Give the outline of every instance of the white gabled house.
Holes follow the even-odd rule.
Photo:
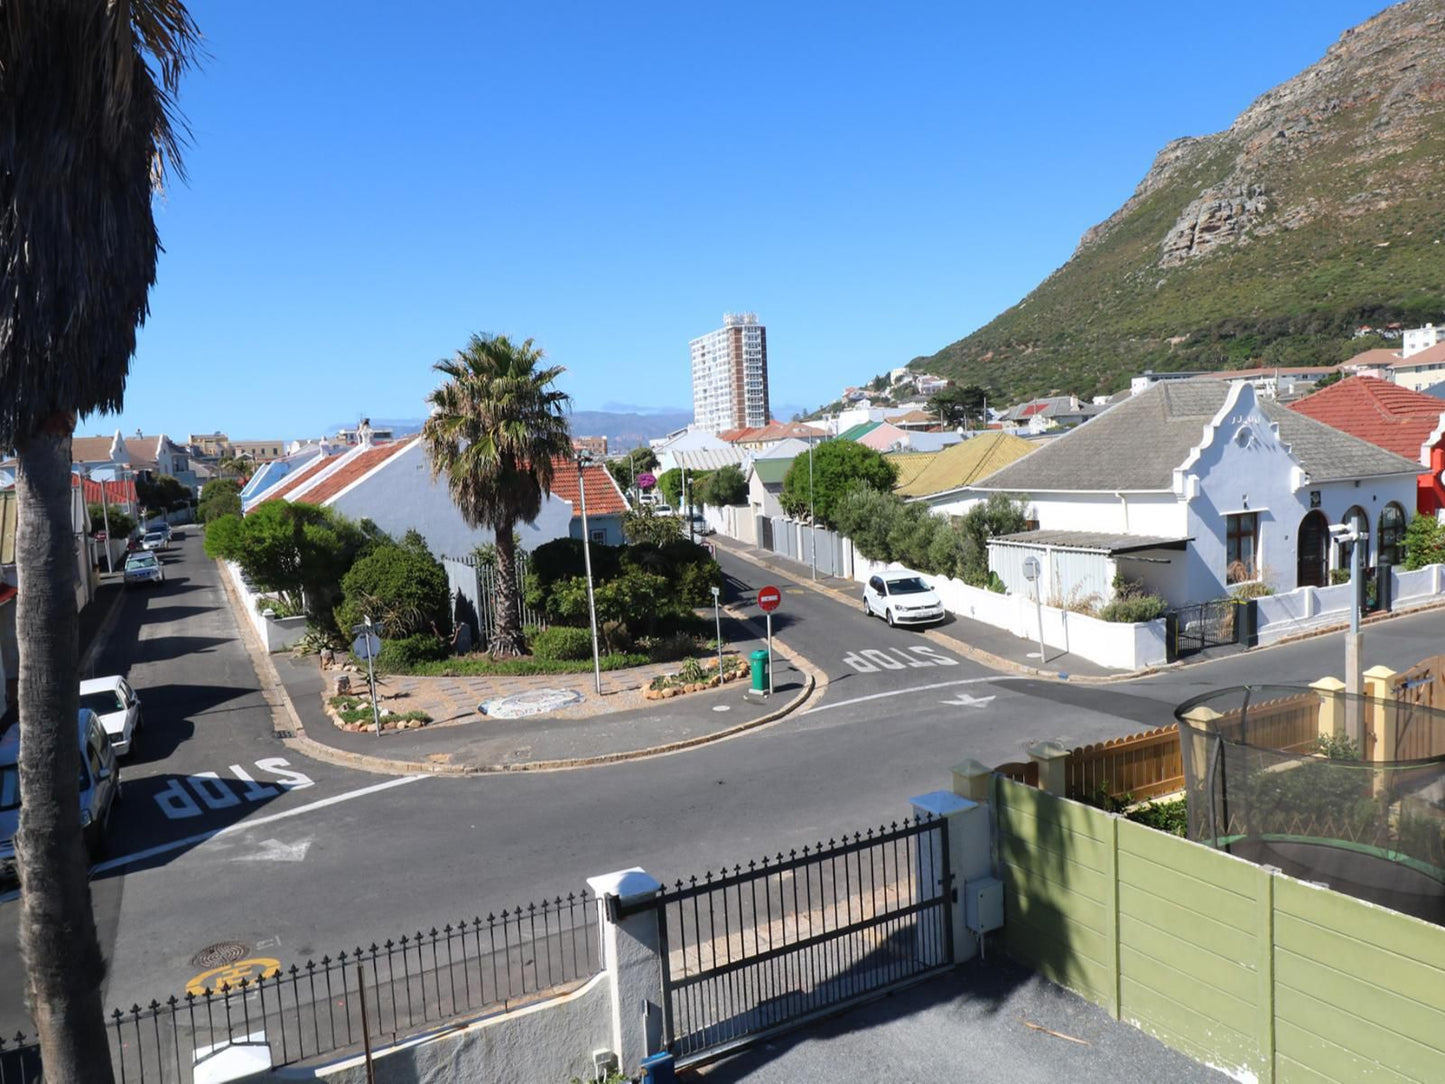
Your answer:
[[[1223,597],[1238,583],[1261,580],[1277,591],[1328,584],[1330,568],[1348,567],[1348,554],[1330,542],[1328,527],[1363,509],[1376,531],[1369,552],[1401,564],[1407,509],[1413,509],[1419,464],[1259,397],[1251,384],[1206,379],[1159,383],[976,484],[978,494],[1011,494],[1026,500],[1037,529],[990,541],[990,565],[1013,594],[1032,594],[1022,572],[1030,554],[1043,562],[1044,600],[1109,599],[1115,574],[1140,582],[1175,605]]]

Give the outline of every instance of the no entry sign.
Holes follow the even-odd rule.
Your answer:
[[[757,596],[757,603],[764,612],[770,613],[779,607],[781,600],[780,589],[775,586],[766,586],[759,589]]]

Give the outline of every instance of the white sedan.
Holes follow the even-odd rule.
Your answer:
[[[865,587],[863,601],[865,613],[871,616],[882,616],[890,625],[931,623],[943,620],[945,612],[941,598],[917,573],[909,571],[897,571],[871,576]]]
[[[136,741],[136,733],[142,725],[141,700],[123,677],[111,676],[82,681],[80,685],[80,708],[94,711],[110,741],[111,747],[117,756],[128,755]]]

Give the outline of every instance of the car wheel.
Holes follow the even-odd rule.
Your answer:
[[[872,610],[866,595],[862,599],[863,613],[867,616],[872,617]]]
[[[885,612],[885,620],[890,628],[897,628],[892,614],[891,609],[886,611]]]

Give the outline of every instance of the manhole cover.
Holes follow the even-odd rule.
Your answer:
[[[249,950],[246,945],[238,942],[221,942],[205,948],[192,957],[191,965],[204,969],[211,969],[233,963],[246,957]]]
[[[481,713],[496,718],[513,719],[548,712],[583,702],[584,697],[576,691],[563,689],[541,689],[524,693],[496,698],[481,703],[477,708]]]

